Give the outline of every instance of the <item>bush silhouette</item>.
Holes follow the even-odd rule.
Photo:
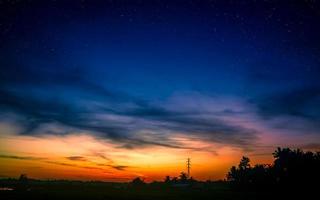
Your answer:
[[[19,178],[16,186],[16,190],[19,191],[26,191],[28,190],[29,180],[26,174],[21,174]]]
[[[138,178],[134,178],[131,182],[132,185],[135,186],[142,186],[146,184],[144,181],[145,180],[140,179],[140,177],[136,177]]]
[[[171,181],[170,176],[166,176],[164,182],[165,183],[170,183]]]
[[[188,181],[188,177],[186,173],[185,172],[181,172],[179,176],[179,181],[182,183],[186,183]]]

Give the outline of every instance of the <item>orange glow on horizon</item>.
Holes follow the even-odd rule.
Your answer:
[[[224,179],[231,166],[238,165],[239,161],[243,155],[248,156],[251,160],[251,166],[257,163],[270,164],[273,160],[272,153],[277,146],[282,146],[288,141],[284,136],[278,137],[271,135],[266,132],[260,135],[259,142],[250,149],[246,150],[228,145],[215,143],[211,141],[206,141],[180,134],[173,134],[171,139],[179,142],[182,148],[173,148],[162,146],[142,146],[138,148],[124,148],[121,144],[110,140],[98,138],[86,133],[76,133],[64,135],[51,135],[31,136],[12,134],[18,131],[7,124],[0,124],[0,177],[17,177],[21,174],[24,173],[33,178],[40,179],[94,180],[124,182],[129,181],[136,177],[141,177],[147,182],[163,180],[167,176],[175,177],[179,175],[182,171],[186,172],[186,158],[191,157],[191,176],[198,180],[215,180]],[[303,139],[296,138],[292,143],[298,144],[299,140],[303,145]]]
[[[157,146],[147,147],[136,149],[130,149],[120,148],[119,145],[111,141],[98,139],[83,133],[77,133],[64,136],[51,136],[47,135],[40,137],[2,134],[0,148],[0,152],[2,152],[0,171],[2,176],[17,177],[22,173],[27,173],[30,177],[40,179],[61,179],[84,180],[121,181],[129,181],[136,177],[140,177],[144,179],[148,182],[155,180],[163,180],[165,176],[178,176],[180,172],[186,171],[186,158],[191,157],[192,161],[191,176],[199,180],[211,180],[224,179],[227,172],[232,165],[236,165],[244,152],[240,149],[220,145],[198,140],[183,138],[177,134],[175,137],[187,146],[197,147],[195,148],[172,148]],[[268,158],[263,160],[269,162],[271,159],[271,153]]]

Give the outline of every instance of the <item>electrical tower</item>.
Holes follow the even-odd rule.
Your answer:
[[[191,164],[191,160],[189,157],[187,160],[187,177],[190,178],[190,174]]]

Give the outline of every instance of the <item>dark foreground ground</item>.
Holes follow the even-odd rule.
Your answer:
[[[236,188],[232,185],[226,182],[222,182],[198,183],[190,185],[168,185],[161,183],[157,183],[142,185],[133,185],[129,183],[116,183],[94,182],[53,181],[35,181],[28,183],[28,187],[10,190],[10,188],[16,187],[14,182],[1,182],[0,199],[4,200],[8,199],[12,200],[17,199],[44,199],[48,200],[53,199],[87,199],[94,200],[99,199],[113,200],[111,199],[124,200],[143,200],[147,199],[154,200],[177,200],[182,199],[186,200],[191,199],[215,199],[219,200],[230,199],[280,199],[280,196],[273,190],[266,188],[262,191],[255,189],[243,189]],[[285,195],[283,199],[289,199],[289,196]]]

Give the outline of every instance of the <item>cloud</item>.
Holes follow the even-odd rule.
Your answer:
[[[89,166],[84,166],[73,164],[63,162],[51,161],[47,161],[47,163],[58,165],[71,167],[75,167],[85,169],[92,169],[99,170],[103,170],[105,169],[97,167]]]
[[[68,156],[70,157],[66,157],[66,159],[74,161],[87,161],[87,159],[85,157],[81,156]]]
[[[105,154],[104,152],[94,151],[92,151],[90,155],[91,156],[95,156],[103,159],[107,161],[112,162],[112,159],[108,158]]]
[[[38,157],[27,156],[9,155],[0,155],[0,158],[8,159],[25,160],[39,160],[43,161],[47,163],[64,166],[81,168],[86,169],[92,169],[105,170],[104,168],[91,166],[84,166],[72,163],[70,163],[55,161],[46,160],[46,158]],[[94,164],[98,166],[104,166],[112,168],[118,170],[123,171],[130,166],[123,165],[109,164],[103,164],[91,162]],[[70,157],[66,157],[66,159],[74,161],[87,161],[89,160],[82,156],[68,156]]]
[[[120,165],[115,165],[110,167],[112,167],[112,168],[122,171],[126,169],[127,167],[128,169],[128,166]]]
[[[244,106],[238,100],[222,99],[218,101],[213,101],[214,97],[199,96],[199,95],[184,97],[186,99],[196,99],[202,103],[202,105],[194,104],[194,102],[190,102],[186,105],[181,107],[184,103],[171,101],[154,103],[132,98],[120,101],[115,100],[105,101],[101,101],[97,96],[93,100],[80,98],[76,101],[67,101],[44,98],[40,95],[31,94],[24,96],[18,91],[0,88],[0,105],[4,111],[13,112],[24,117],[24,121],[20,119],[17,123],[24,128],[20,134],[38,135],[36,134],[68,134],[68,129],[88,132],[102,138],[111,140],[120,144],[120,147],[129,148],[133,148],[149,146],[160,146],[172,148],[180,148],[193,149],[197,150],[197,148],[186,146],[171,138],[175,134],[182,134],[187,137],[191,137],[203,140],[243,147],[250,145],[256,140],[257,131],[239,124],[233,124],[225,120],[236,116],[240,116],[247,111],[240,110],[238,106]],[[78,103],[82,101],[87,101],[85,108]]]
[[[129,168],[129,166],[123,165],[119,165],[107,164],[103,164],[99,163],[96,165],[101,166],[105,166],[110,167],[117,170],[122,171],[127,170],[125,169]]]
[[[271,117],[283,115],[291,116],[295,116],[303,118],[307,118],[311,120],[320,120],[320,87],[303,87],[305,88],[293,89],[294,90],[278,93],[274,93],[256,101],[258,108],[258,113],[265,117]]]
[[[318,133],[320,129],[320,87],[312,86],[308,86],[310,87],[296,88],[286,91],[279,92],[275,92],[269,95],[265,95],[255,99],[252,99],[251,102],[256,105],[257,110],[257,114],[270,126],[277,129],[286,129],[293,132],[297,132],[305,134],[308,133]]]
[[[42,160],[45,158],[38,157],[26,156],[10,155],[0,155],[0,158],[12,159],[23,160]]]
[[[109,167],[120,171],[124,171],[125,169],[129,167],[129,166],[122,165],[118,165],[106,164],[92,163],[98,166],[104,166],[102,167],[87,166],[84,166],[71,163],[60,162],[56,161],[45,161],[48,163],[58,165],[71,167],[75,167],[85,169],[90,169],[101,170],[105,171],[105,169],[103,167]]]

